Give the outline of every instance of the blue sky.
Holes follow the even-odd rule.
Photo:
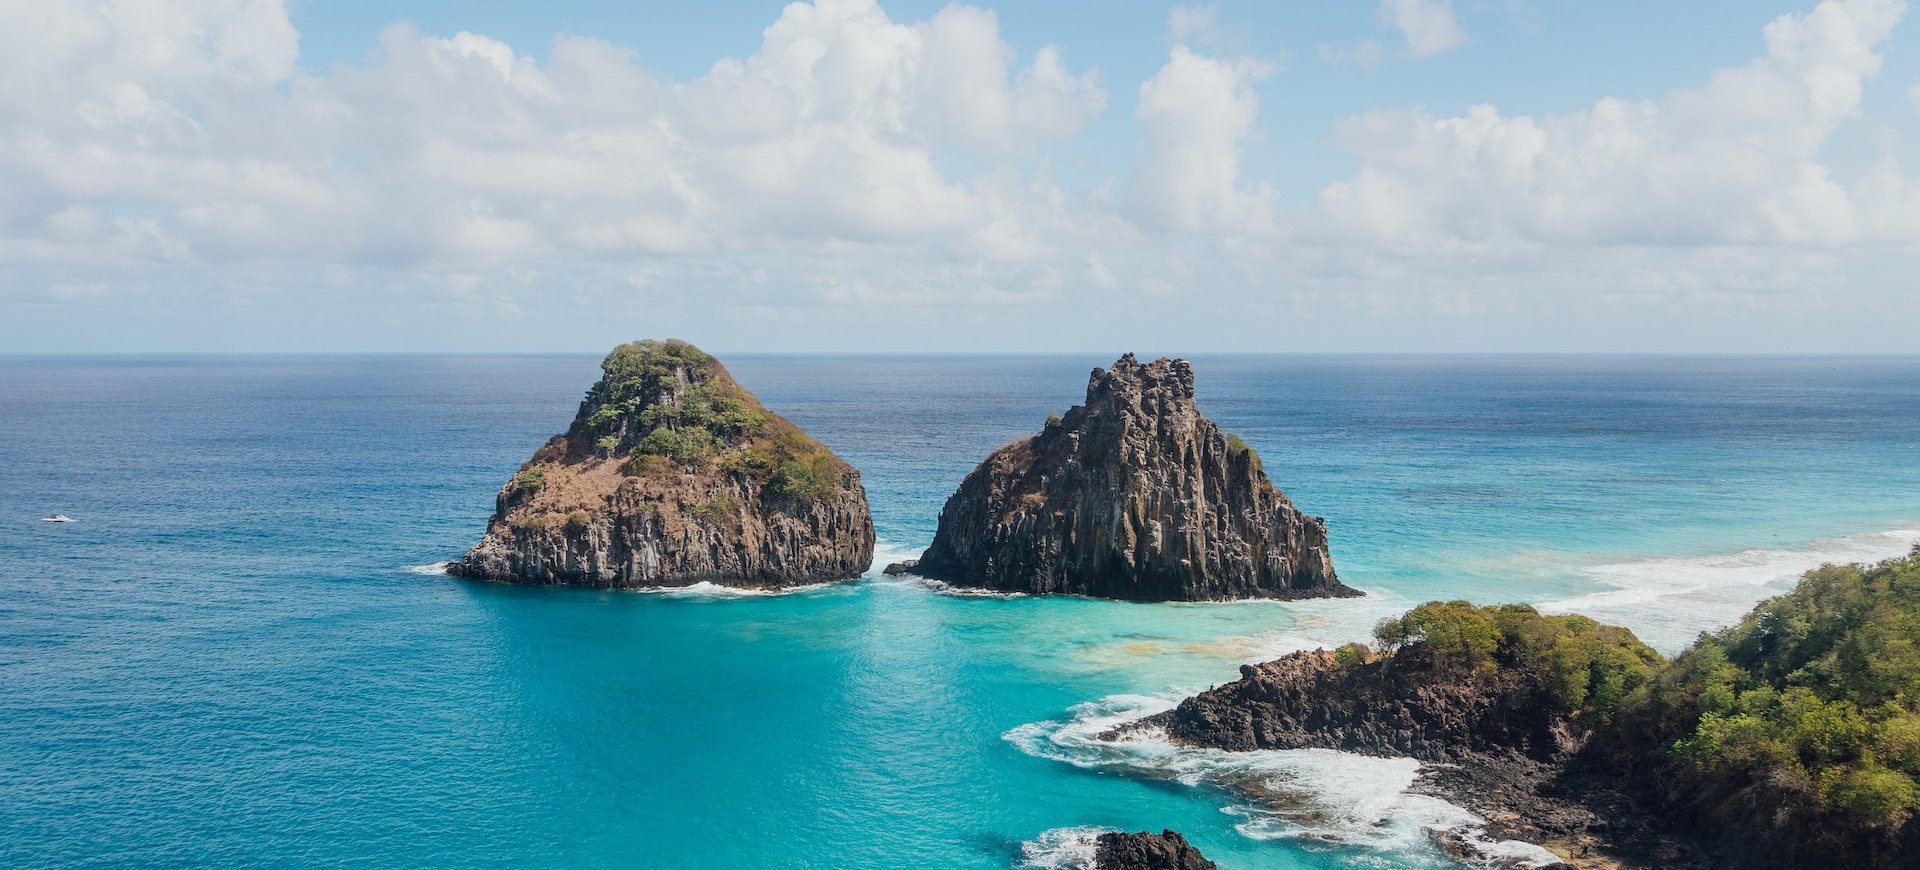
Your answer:
[[[1,3],[25,26],[0,40],[0,286],[0,351],[597,351],[618,340],[672,333],[720,350],[1769,351],[1908,352],[1920,308],[1910,284],[1920,213],[1913,172],[1920,68],[1905,4],[1892,0],[1592,4],[1533,0],[1165,4],[1069,2],[1010,6],[823,0],[818,4],[376,3],[191,0],[144,13],[106,3]]]

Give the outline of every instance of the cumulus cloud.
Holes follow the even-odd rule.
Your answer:
[[[1702,88],[1678,91],[1661,100],[1602,99],[1586,110],[1564,115],[1509,115],[1486,103],[1453,118],[1399,109],[1369,112],[1340,122],[1331,142],[1360,161],[1357,173],[1322,190],[1319,206],[1332,237],[1413,248],[1477,250],[1495,243],[1607,245],[1840,245],[1914,235],[1910,189],[1890,164],[1849,186],[1819,160],[1822,147],[1840,126],[1858,115],[1863,87],[1881,68],[1880,50],[1905,7],[1896,0],[1827,0],[1805,15],[1786,15],[1765,26],[1765,55],[1749,65],[1716,72]]]
[[[896,21],[871,0],[822,0],[785,6],[751,50],[682,80],[653,73],[629,49],[590,37],[562,36],[538,53],[484,34],[389,27],[363,57],[318,73],[301,69],[298,36],[280,0],[183,0],[166,4],[1,2],[0,116],[0,322],[45,324],[12,306],[104,311],[121,302],[184,310],[304,293],[305,313],[402,307],[436,325],[456,315],[502,325],[550,316],[568,337],[585,305],[609,322],[709,315],[725,328],[825,336],[859,312],[938,308],[942,327],[999,338],[1016,318],[1040,343],[1060,320],[1117,330],[1247,331],[1257,348],[1261,318],[1402,316],[1417,340],[1431,313],[1550,312],[1574,305],[1641,316],[1651,304],[1707,306],[1792,289],[1811,306],[1861,272],[1901,276],[1920,237],[1920,189],[1892,156],[1837,169],[1822,153],[1857,116],[1905,5],[1897,0],[1833,0],[1766,25],[1759,59],[1660,98],[1579,100],[1568,113],[1515,114],[1487,104],[1456,113],[1383,108],[1328,124],[1261,97],[1274,65],[1220,52],[1211,7],[1178,7],[1167,20],[1173,44],[1146,82],[1125,82],[1135,139],[1107,145],[1087,136],[1108,106],[1108,85],[1072,45],[1014,50],[992,10],[955,4],[922,21]],[[1285,195],[1256,170],[1262,131],[1302,148],[1322,141],[1355,167],[1335,179],[1288,179]],[[1433,56],[1465,40],[1446,2],[1388,0],[1380,14],[1406,35],[1409,56]],[[1385,48],[1368,41],[1322,50],[1329,63],[1377,64]],[[1221,297],[1249,316],[1211,325],[1192,306]]]
[[[1058,47],[1043,48],[1021,66],[990,11],[955,4],[924,23],[895,23],[872,0],[829,0],[788,5],[751,56],[722,60],[692,82],[661,81],[620,47],[585,37],[560,37],[544,62],[481,34],[427,35],[403,25],[388,29],[366,61],[312,77],[297,70],[298,37],[278,0],[195,0],[169,4],[11,4],[0,59],[8,86],[0,89],[0,172],[14,194],[0,207],[0,243],[9,257],[194,259],[299,256],[331,261],[481,265],[539,256],[709,253],[773,241],[965,244],[999,215],[973,179],[949,177],[935,165],[939,148],[963,148],[986,156],[1026,153],[1041,141],[1074,136],[1103,109],[1106,96],[1095,71],[1072,71]]]
[[[1241,179],[1242,152],[1253,136],[1260,107],[1254,83],[1273,74],[1271,65],[1251,59],[1223,60],[1198,54],[1183,45],[1175,45],[1166,64],[1140,87],[1136,119],[1142,139],[1129,190],[1131,214],[1141,224],[1187,233],[1250,235],[1271,231],[1276,197],[1270,186]]]
[[[1409,54],[1416,58],[1429,58],[1452,50],[1465,42],[1466,36],[1457,23],[1449,0],[1382,0],[1378,11],[1382,20],[1401,32],[1406,41]]]

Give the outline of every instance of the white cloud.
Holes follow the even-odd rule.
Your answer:
[[[636,322],[653,332],[689,318],[781,336],[840,334],[858,316],[896,336],[934,309],[957,343],[980,340],[1048,342],[1063,321],[1085,332],[1187,330],[1197,343],[1235,332],[1259,348],[1268,324],[1317,317],[1405,317],[1411,339],[1425,339],[1432,314],[1537,317],[1580,311],[1708,310],[1732,297],[1819,303],[1857,274],[1903,275],[1920,240],[1920,189],[1891,155],[1854,172],[1821,155],[1855,117],[1904,5],[1896,0],[1833,0],[1767,26],[1762,57],[1659,99],[1601,99],[1566,113],[1367,111],[1328,126],[1279,101],[1263,127],[1261,83],[1278,72],[1271,64],[1194,47],[1220,41],[1212,7],[1182,6],[1169,15],[1166,62],[1137,89],[1133,143],[1092,140],[1108,94],[1081,46],[1015,53],[990,10],[955,4],[922,22],[896,22],[870,0],[822,0],[785,6],[752,51],[679,81],[649,71],[631,50],[589,37],[562,37],[537,54],[487,35],[388,28],[365,58],[312,75],[298,67],[299,35],[275,0],[183,0],[169,4],[1,2],[0,80],[0,323],[24,305],[106,309],[128,299],[162,312],[281,295],[307,314],[404,306],[436,327],[549,318],[570,347],[583,305],[617,338]],[[1264,130],[1292,149],[1323,141],[1357,167],[1337,180],[1289,178],[1286,197],[1260,175]],[[1431,56],[1465,39],[1445,3],[1385,2],[1382,17],[1407,35],[1409,55]],[[1320,49],[1327,63],[1377,66],[1386,49],[1368,40]],[[1225,325],[1194,316],[1196,303],[1230,302],[1249,316]]]
[[[684,83],[659,80],[620,48],[590,38],[562,37],[543,63],[494,38],[463,32],[445,38],[391,27],[367,61],[315,78],[296,69],[298,36],[276,0],[196,0],[170,4],[7,4],[11,26],[0,39],[0,76],[37,87],[0,87],[0,183],[19,193],[0,205],[0,256],[85,259],[112,250],[209,261],[272,256],[364,263],[435,262],[462,267],[548,256],[710,252],[792,241],[969,244],[995,214],[971,179],[949,177],[935,163],[938,148],[968,148],[989,159],[1078,133],[1105,105],[1097,73],[1070,71],[1060,50],[1049,46],[1018,67],[991,11],[954,4],[921,24],[894,23],[872,0],[831,0],[787,6],[754,53]],[[51,218],[75,207],[137,214],[141,225],[67,222],[53,245]]]
[[[1129,190],[1130,213],[1141,224],[1180,232],[1254,236],[1272,230],[1275,196],[1271,187],[1241,179],[1242,152],[1254,134],[1260,103],[1252,85],[1273,73],[1271,65],[1248,59],[1228,61],[1200,55],[1183,45],[1175,45],[1166,64],[1140,88],[1136,119],[1142,139]]]
[[[1217,41],[1221,36],[1217,18],[1217,9],[1212,5],[1176,5],[1169,13],[1168,28],[1168,40],[1180,44],[1203,44]]]
[[[1786,15],[1765,27],[1766,55],[1748,66],[1719,71],[1701,89],[1680,91],[1660,100],[1601,99],[1588,110],[1566,115],[1510,116],[1484,103],[1457,117],[1437,117],[1421,111],[1374,111],[1340,122],[1332,143],[1360,159],[1359,171],[1322,191],[1319,204],[1333,237],[1416,249],[1480,251],[1488,244],[1671,245],[1834,245],[1913,235],[1919,228],[1901,216],[1902,183],[1890,168],[1849,188],[1819,161],[1822,146],[1839,126],[1857,115],[1863,87],[1881,68],[1879,49],[1904,10],[1897,0],[1828,0],[1806,15]]]
[[[1462,44],[1466,37],[1456,21],[1449,0],[1382,0],[1379,7],[1379,17],[1386,23],[1399,30],[1406,39],[1409,54],[1416,58],[1427,58],[1448,52]]]

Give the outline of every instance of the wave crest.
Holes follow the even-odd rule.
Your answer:
[[[1763,599],[1789,591],[1806,572],[1827,563],[1875,562],[1904,555],[1920,542],[1920,528],[1895,530],[1815,540],[1796,547],[1747,549],[1738,552],[1686,557],[1654,557],[1594,565],[1580,569],[1580,573],[1603,588],[1598,591],[1540,604],[1541,611],[1574,612],[1633,629],[1646,642],[1669,653],[1684,647],[1702,631],[1734,623]]]
[[[1226,810],[1240,819],[1235,829],[1248,838],[1360,849],[1399,867],[1457,867],[1432,841],[1434,831],[1456,831],[1480,841],[1483,818],[1439,798],[1410,792],[1422,765],[1412,758],[1378,758],[1320,749],[1235,752],[1175,745],[1161,728],[1136,728],[1110,738],[1105,736],[1117,726],[1173,708],[1179,700],[1171,695],[1122,695],[1076,705],[1067,720],[1030,723],[1010,729],[1002,738],[1029,754],[1077,766],[1224,790],[1242,801]],[[1551,863],[1559,859],[1538,846],[1514,841],[1487,842],[1490,852],[1511,857],[1517,866]]]
[[[1044,832],[1034,839],[1021,844],[1019,866],[1039,870],[1095,870],[1096,841],[1099,836],[1115,829],[1086,826],[1053,829]]]

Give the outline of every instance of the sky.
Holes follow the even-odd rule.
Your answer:
[[[600,352],[619,341],[674,335],[719,352],[1913,352],[1920,321],[1920,122],[1920,29],[1901,0],[1613,2],[1562,0],[1301,0],[1180,5],[1116,1],[986,5],[848,0],[680,3],[282,0],[0,0],[0,263],[0,352]]]

